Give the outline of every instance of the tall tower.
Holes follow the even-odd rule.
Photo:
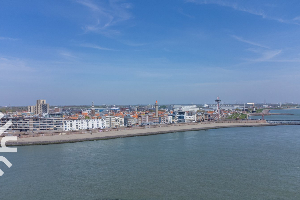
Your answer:
[[[217,99],[215,101],[217,104],[217,120],[221,119],[220,118],[220,103],[221,101],[218,96]]]
[[[95,115],[94,102],[92,102],[91,113],[92,117],[93,116]]]
[[[155,117],[158,117],[158,103],[156,99],[155,108]]]

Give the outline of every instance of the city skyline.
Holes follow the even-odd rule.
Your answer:
[[[209,1],[193,0],[160,1],[156,3],[149,1],[55,1],[47,2],[34,0],[29,2],[5,1],[0,2],[0,71],[1,97],[0,106],[16,105],[25,106],[30,105],[37,99],[45,99],[52,105],[90,105],[92,100],[99,105],[106,104],[124,105],[129,104],[152,104],[156,99],[163,104],[181,103],[185,104],[212,103],[217,96],[226,102],[286,102],[299,103],[299,86],[300,70],[298,66],[300,61],[300,54],[298,34],[300,30],[300,14],[297,9],[300,3],[294,0],[289,2],[275,1],[225,1],[213,0]]]
[[[120,107],[135,106],[155,106],[155,103],[151,102],[150,103],[124,104],[113,104],[109,103],[103,104],[93,104],[94,102],[89,103],[91,104],[46,104],[53,108],[53,107],[57,108],[58,107],[90,107],[92,108],[93,106],[101,108],[108,107],[115,107],[122,106]],[[277,106],[286,105],[299,105],[299,103],[297,102],[268,102],[264,100],[264,102],[249,102],[251,101],[241,102],[237,101],[235,102],[231,102],[221,101],[220,105],[244,105],[248,106],[253,104],[256,105],[279,105]],[[218,104],[214,101],[216,100],[212,100],[208,102],[200,102],[182,103],[178,102],[168,103],[159,103],[158,106],[182,105],[196,105],[200,106],[209,105],[216,105]],[[0,108],[4,108],[21,107],[27,108],[28,107],[33,107],[30,109],[34,110],[35,108],[34,107],[36,106],[28,105],[14,105],[8,104],[10,105],[0,105]]]

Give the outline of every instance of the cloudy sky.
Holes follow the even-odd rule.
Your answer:
[[[157,99],[161,104],[174,103],[211,103],[218,95],[225,102],[300,102],[300,0],[250,0],[131,0],[52,0],[47,1],[33,0],[29,1],[1,0],[0,5],[0,106],[13,105],[30,105],[35,103],[36,99],[46,99],[50,105],[90,104],[93,100],[96,105],[105,104],[145,104],[154,103]]]

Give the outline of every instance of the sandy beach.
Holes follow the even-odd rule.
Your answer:
[[[200,123],[188,124],[176,124],[171,126],[165,127],[158,127],[150,128],[148,127],[136,129],[133,128],[124,130],[108,131],[102,130],[102,132],[96,131],[91,132],[83,131],[79,134],[67,134],[63,132],[60,135],[46,136],[41,135],[37,137],[18,138],[18,141],[9,141],[5,144],[8,146],[40,145],[51,144],[68,143],[86,141],[99,140],[119,138],[139,136],[153,135],[160,134],[176,132],[191,131],[213,129],[219,128],[240,127],[245,127],[264,126],[271,125],[264,121],[255,121],[248,122],[250,121],[230,122],[231,123],[225,122]]]

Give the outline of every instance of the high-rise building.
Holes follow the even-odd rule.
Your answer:
[[[49,104],[46,104],[46,100],[37,100],[36,109],[36,114],[41,114],[50,112],[49,111]]]
[[[37,105],[42,104],[46,104],[46,100],[37,100]]]
[[[28,112],[34,113],[36,114],[40,114],[49,113],[49,104],[46,104],[46,100],[37,100],[37,102],[36,106],[28,106]]]

